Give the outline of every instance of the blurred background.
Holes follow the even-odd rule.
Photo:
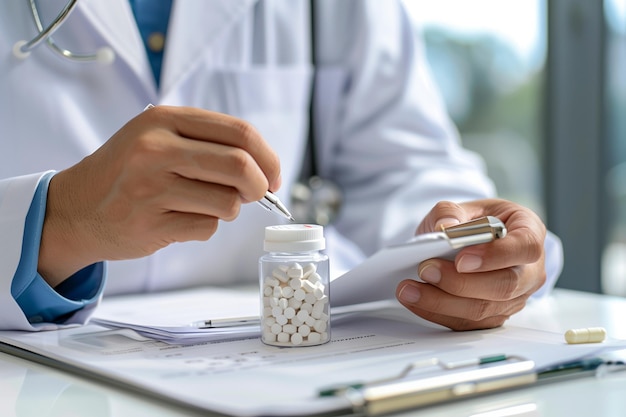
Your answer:
[[[626,296],[626,0],[404,0],[421,36],[426,40],[427,54],[436,80],[465,145],[483,155],[501,196],[531,207],[562,240],[565,252],[565,267],[557,287]]]

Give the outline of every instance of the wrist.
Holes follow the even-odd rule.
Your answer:
[[[71,208],[76,206],[72,200],[71,186],[66,184],[67,172],[63,171],[57,174],[51,179],[48,189],[47,200],[38,259],[38,272],[51,287],[55,287],[83,268],[98,261],[97,259],[90,259],[87,242],[81,238],[81,223]]]

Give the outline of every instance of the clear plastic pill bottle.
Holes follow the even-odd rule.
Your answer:
[[[268,226],[265,230],[264,249],[267,253],[259,259],[259,266],[261,309],[261,341],[269,345],[291,347],[319,345],[330,341],[329,264],[328,256],[322,252],[325,248],[325,241],[323,227],[319,225],[301,224]]]

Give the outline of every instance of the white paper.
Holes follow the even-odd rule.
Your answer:
[[[382,249],[351,270],[331,281],[330,290],[331,305],[336,306],[364,303],[384,299],[394,299],[397,285],[404,279],[418,279],[417,269],[420,262],[433,258],[451,258],[457,251],[452,248],[444,233],[430,233],[417,236],[411,241],[401,245],[393,246]]]
[[[259,324],[244,325],[203,329],[192,326],[194,322],[256,316],[257,320],[260,315],[260,297],[257,288],[253,287],[237,290],[214,287],[196,288],[162,293],[108,297],[103,300],[91,322],[105,327],[131,329],[142,335],[171,344],[184,344],[225,340],[258,336],[260,332]],[[346,316],[356,312],[376,310],[389,303],[385,300],[366,304],[332,307],[333,322],[339,320]]]
[[[29,350],[47,357],[149,392],[172,401],[236,416],[298,416],[345,408],[348,401],[341,397],[318,397],[318,390],[332,385],[379,379],[397,375],[409,362],[436,357],[446,361],[457,361],[498,354],[518,355],[534,360],[539,367],[587,355],[612,345],[626,344],[621,342],[586,345],[566,345],[561,334],[531,330],[509,326],[491,330],[468,332],[454,332],[423,322],[403,309],[398,309],[355,315],[333,326],[331,343],[310,347],[284,348],[265,346],[258,337],[190,345],[170,345],[141,337],[129,330],[111,330],[92,325],[59,331],[34,333],[0,332],[0,341]]]

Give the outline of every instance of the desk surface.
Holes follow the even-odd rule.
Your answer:
[[[13,417],[55,417],[59,416],[106,417],[144,416],[165,417],[198,416],[198,413],[115,388],[8,355],[0,353],[0,416]],[[626,378],[626,373],[604,379],[586,378],[518,390],[422,409],[417,412],[401,414],[404,416],[447,417],[462,416],[486,417],[505,416],[528,417],[567,416],[622,417],[626,408],[626,397],[624,393]],[[626,299],[557,289],[549,298],[532,304],[511,319],[509,324],[562,333],[571,328],[603,326],[612,338],[626,339],[626,327],[623,323],[626,313]]]

